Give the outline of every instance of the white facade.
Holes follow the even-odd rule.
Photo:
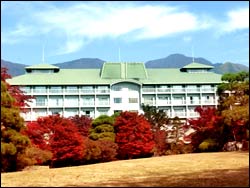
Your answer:
[[[25,91],[27,95],[33,96],[34,98],[27,109],[27,113],[23,114],[26,121],[35,121],[40,116],[45,116],[55,114],[60,114],[66,117],[77,115],[87,115],[93,118],[95,118],[103,114],[111,115],[117,111],[135,111],[141,113],[143,112],[141,108],[142,103],[148,105],[155,106],[166,112],[168,116],[172,118],[176,116],[183,118],[189,118],[198,117],[198,114],[193,110],[198,106],[210,106],[217,107],[218,96],[216,94],[216,85],[159,85],[143,86],[131,82],[121,82],[110,86],[97,85],[89,86],[41,86],[31,86],[21,87],[21,89]]]

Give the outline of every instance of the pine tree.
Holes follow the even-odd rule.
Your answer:
[[[14,171],[19,170],[25,167],[24,161],[23,161],[21,156],[25,153],[25,149],[30,145],[30,141],[27,136],[21,134],[22,129],[24,129],[24,121],[20,114],[20,109],[15,104],[15,100],[8,91],[7,84],[3,81],[1,81],[1,153],[2,157],[1,164],[1,171]]]

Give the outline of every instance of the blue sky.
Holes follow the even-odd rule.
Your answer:
[[[36,1],[32,2],[24,1],[1,1],[1,58],[10,61],[30,65],[42,63],[43,51],[44,46],[44,57],[45,63],[53,64],[83,58],[98,58],[106,61],[115,62],[119,62],[119,48],[121,62],[144,62],[155,59],[162,58],[174,53],[180,53],[188,56],[192,56],[192,45],[195,57],[201,57],[205,58],[213,63],[223,63],[227,61],[243,64],[249,66],[249,1],[200,1],[196,2],[184,1],[126,1],[122,2],[100,1],[95,2],[77,1]]]

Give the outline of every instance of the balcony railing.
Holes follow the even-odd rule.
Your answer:
[[[86,93],[87,94],[91,93],[95,93],[95,90],[93,89],[81,89],[80,92],[84,94]]]
[[[155,88],[142,88],[142,92],[148,93],[155,92]]]
[[[186,91],[185,88],[172,88],[172,92],[175,93],[181,93]]]
[[[101,94],[99,93],[103,94],[110,93],[110,90],[108,89],[98,89],[97,88],[96,93],[98,93]]]
[[[78,93],[80,91],[77,89],[67,89],[66,88],[65,93]]]
[[[157,88],[157,92],[162,93],[170,93],[171,91],[171,89],[169,88]]]
[[[214,88],[201,88],[201,92],[215,92],[217,90]]]
[[[157,103],[154,101],[144,101],[144,105],[153,105],[153,106]]]
[[[186,92],[190,93],[195,92],[200,92],[200,88],[186,88]]]
[[[200,88],[202,89],[198,88],[156,88],[156,89],[154,88],[142,88],[142,92],[145,93],[155,93],[157,89],[157,92],[160,93],[186,93],[184,92],[191,93],[198,93],[202,92],[207,93],[212,93],[216,92],[216,89],[214,88]]]

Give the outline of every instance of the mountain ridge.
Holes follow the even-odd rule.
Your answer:
[[[148,68],[180,68],[184,66],[193,62],[193,58],[183,55],[184,54],[175,53],[163,58],[152,60],[145,62],[145,67]],[[200,57],[196,57],[195,59],[194,57],[194,62],[200,63],[202,64],[214,66],[214,68],[210,71],[212,71],[219,74],[229,73],[233,73],[241,71],[249,71],[248,67],[244,65],[230,62],[220,63],[215,63],[215,64],[204,58]],[[70,69],[75,68],[75,69],[86,68],[91,68],[89,69],[97,68],[101,68],[103,64],[105,61],[101,59],[97,58],[81,58],[77,59],[60,63],[51,64],[57,66],[60,68],[66,69]],[[28,65],[17,63],[12,62],[1,59],[1,64],[2,66],[7,68],[8,69],[8,73],[12,76],[17,76],[25,73],[24,67],[28,66],[30,65]]]

